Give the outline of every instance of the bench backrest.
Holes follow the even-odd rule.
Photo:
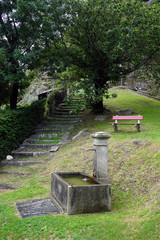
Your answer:
[[[116,115],[118,116],[113,116],[112,119],[115,120],[142,120],[143,118],[143,116],[138,115],[140,116],[120,116]]]

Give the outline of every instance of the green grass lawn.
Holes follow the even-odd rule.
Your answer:
[[[23,240],[55,239],[78,240],[158,240],[160,236],[159,185],[160,169],[160,102],[139,95],[129,90],[125,90],[114,88],[110,92],[116,92],[119,97],[113,99],[105,100],[105,105],[113,114],[107,114],[107,120],[95,122],[95,116],[88,111],[83,112],[83,121],[76,128],[70,137],[74,135],[84,128],[89,128],[86,135],[61,147],[54,157],[49,161],[45,161],[45,157],[38,158],[46,163],[39,165],[34,165],[20,168],[8,166],[2,168],[1,171],[17,171],[25,172],[27,175],[19,176],[0,175],[0,182],[6,182],[9,184],[20,185],[21,188],[17,190],[0,190],[0,240],[14,240],[18,239]],[[64,213],[57,216],[49,215],[24,219],[20,218],[15,206],[16,202],[47,197],[50,191],[50,173],[61,171],[85,171],[87,174],[92,175],[93,152],[87,150],[93,148],[93,139],[89,136],[96,131],[104,131],[113,136],[109,139],[108,150],[108,177],[112,187],[112,211],[93,214],[83,214],[72,216],[66,216]],[[133,109],[135,115],[143,115],[142,126],[142,132],[139,133],[134,126],[119,126],[119,132],[115,134],[113,128],[109,123],[111,120],[111,115],[115,114],[116,110],[123,110],[128,108]],[[135,140],[139,140],[139,144],[135,144]]]

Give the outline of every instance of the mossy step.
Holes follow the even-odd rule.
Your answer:
[[[38,140],[38,138],[43,138],[41,137],[47,138],[62,137],[66,134],[65,133],[69,132],[67,131],[59,133],[57,131],[56,135],[55,133],[51,134],[53,133],[45,133],[37,134],[33,135],[24,141],[25,143],[25,141],[29,141]],[[52,140],[53,142],[53,139]]]
[[[48,139],[43,139],[45,140],[41,139],[43,140],[33,139],[26,139],[24,143],[31,143],[29,144],[36,143],[43,143],[41,144],[45,143],[43,144],[48,143],[49,144],[50,142],[50,145],[54,144],[54,140],[50,139],[52,140]]]
[[[56,118],[67,119],[79,119],[80,117],[79,113],[78,115],[74,115],[61,113],[57,112],[59,113],[55,112],[52,114],[52,118]],[[52,119],[47,119],[50,120],[54,120]]]
[[[14,166],[26,166],[36,164],[42,164],[45,162],[39,161],[14,161],[16,160],[12,161],[3,160],[0,164],[2,166],[9,166],[7,165]]]
[[[24,144],[21,146],[25,148],[36,149],[49,149],[54,146],[57,147],[57,151],[59,147],[57,144]]]
[[[58,127],[66,129],[76,125],[77,124],[78,124],[78,122],[76,123],[69,123],[71,122],[65,123],[67,122],[63,123],[61,121],[61,124],[58,120],[57,122],[51,122],[50,124],[46,125],[48,129],[53,128],[57,128]]]
[[[61,128],[49,129],[45,129],[41,128],[43,129],[35,129],[36,134],[37,133],[41,132],[42,134],[44,133],[48,133],[61,132],[66,130]],[[65,129],[68,130],[70,129]]]
[[[61,119],[54,119],[51,121],[47,122],[47,121],[42,124],[50,124],[48,125],[55,124],[75,124],[79,122],[79,120],[73,120],[69,119],[65,120]]]
[[[80,113],[78,114],[72,113],[68,110],[56,110],[53,112],[53,116],[55,114],[68,115],[72,116],[79,115],[80,115]]]
[[[59,128],[72,130],[74,126],[74,124],[69,124],[67,125],[61,124],[61,126],[59,122],[56,123],[51,123],[47,125],[47,129],[50,129]]]
[[[20,150],[16,151],[17,150],[13,151],[10,153],[14,156],[19,156],[34,157],[40,156],[50,153],[47,151],[48,152],[45,151],[41,152],[37,152],[27,151],[29,152],[25,151],[18,151]]]

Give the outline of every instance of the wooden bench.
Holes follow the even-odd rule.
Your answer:
[[[110,124],[112,124],[114,128],[115,132],[118,132],[118,125],[135,125],[137,129],[138,132],[142,131],[141,130],[141,122],[140,122],[143,118],[144,117],[140,115],[136,116],[121,116],[115,115],[117,116],[113,116],[112,119],[113,120],[115,120],[115,122],[111,122]],[[117,122],[120,120],[137,120],[137,122]]]

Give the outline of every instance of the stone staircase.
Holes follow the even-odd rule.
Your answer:
[[[73,102],[70,106],[64,102],[61,105],[58,109],[56,109],[52,117],[48,119],[46,119],[38,125],[34,132],[34,134],[32,135],[21,144],[19,148],[11,152],[11,156],[12,155],[17,158],[20,157],[32,157],[41,156],[47,154],[55,152],[59,149],[60,145],[64,144],[67,142],[70,132],[74,129],[75,125],[79,122],[80,118],[80,115],[81,111],[77,114],[73,114],[69,113],[75,108],[75,106]]]
[[[3,160],[0,164],[1,167],[0,172],[0,176],[8,174],[12,174],[13,173],[5,169],[5,167],[10,166],[16,166],[23,167],[31,165],[40,164],[46,163],[46,162],[51,160],[53,156],[60,146],[67,143],[70,134],[76,125],[80,122],[81,110],[77,113],[71,113],[75,108],[75,102],[80,101],[82,100],[77,99],[73,99],[71,104],[65,102],[61,104],[59,108],[55,110],[54,114],[49,118],[44,120],[39,124],[32,135],[21,144],[19,148],[11,152],[12,157],[13,155],[13,160]],[[41,160],[39,160],[39,156],[41,156]],[[16,173],[19,175],[19,171]],[[2,176],[2,181],[4,179]]]

